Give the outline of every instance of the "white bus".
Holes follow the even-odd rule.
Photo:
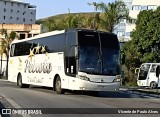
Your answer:
[[[97,92],[99,91],[118,90],[120,85],[120,52],[119,43],[116,35],[111,33],[93,30],[81,29],[66,29],[66,30],[50,32],[38,35],[34,37],[22,40],[17,40],[12,43],[10,49],[8,80],[13,82],[17,82],[18,87],[29,87],[29,85],[35,85],[42,86],[51,87],[59,94],[64,93],[67,89],[72,90],[76,90],[93,91]]]
[[[160,86],[160,80],[158,84],[158,78],[156,76],[156,69],[157,65],[160,65],[160,63],[143,63],[140,67],[138,75],[137,82],[138,86],[146,87],[155,88],[157,87],[157,84],[159,88]]]

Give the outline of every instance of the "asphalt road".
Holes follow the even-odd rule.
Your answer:
[[[47,114],[43,113],[42,115],[32,115],[34,114],[27,115],[23,115],[23,117],[51,117],[55,116],[72,117],[78,116],[80,117],[84,116],[88,117],[92,116],[93,117],[97,117],[101,116],[106,117],[106,116],[113,117],[147,117],[154,117],[159,116],[160,112],[160,99],[155,96],[150,96],[145,94],[133,93],[124,89],[120,89],[120,91],[112,92],[102,92],[97,96],[95,96],[87,95],[82,92],[80,93],[71,91],[66,93],[63,95],[59,95],[55,93],[52,89],[33,86],[29,88],[18,88],[15,83],[13,83],[3,80],[0,79],[0,106],[2,109],[5,108],[27,108],[34,109],[36,108],[43,109],[48,108],[52,109],[47,113],[55,113],[53,114]],[[138,113],[139,110],[142,110],[139,112],[147,113],[147,114],[116,114],[122,112],[129,113],[135,110]],[[159,114],[148,114],[148,110],[151,108],[155,112],[158,112]],[[7,117],[11,116],[16,117],[22,115],[3,115],[3,117]],[[92,114],[86,114],[91,112],[92,110]],[[83,112],[82,113],[84,114],[77,114],[79,113]],[[157,110],[156,108],[159,108],[158,111]],[[111,113],[109,114],[104,114],[106,113]],[[144,108],[148,108],[149,109],[144,109]]]

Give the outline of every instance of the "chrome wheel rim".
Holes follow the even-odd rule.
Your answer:
[[[60,91],[61,87],[61,83],[59,79],[56,84],[56,90],[59,91]]]

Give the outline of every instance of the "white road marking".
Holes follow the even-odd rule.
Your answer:
[[[17,104],[17,103],[7,96],[3,94],[0,95],[7,100],[14,108],[23,108],[21,106]],[[32,117],[29,115],[21,115],[24,117]]]

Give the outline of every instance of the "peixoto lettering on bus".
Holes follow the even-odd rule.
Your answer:
[[[48,74],[52,71],[52,64],[45,61],[41,63],[37,63],[34,61],[31,62],[30,60],[26,60],[25,63],[26,64],[25,67],[24,71],[26,74],[27,70],[29,73],[43,73],[41,72],[45,73],[49,73]]]

